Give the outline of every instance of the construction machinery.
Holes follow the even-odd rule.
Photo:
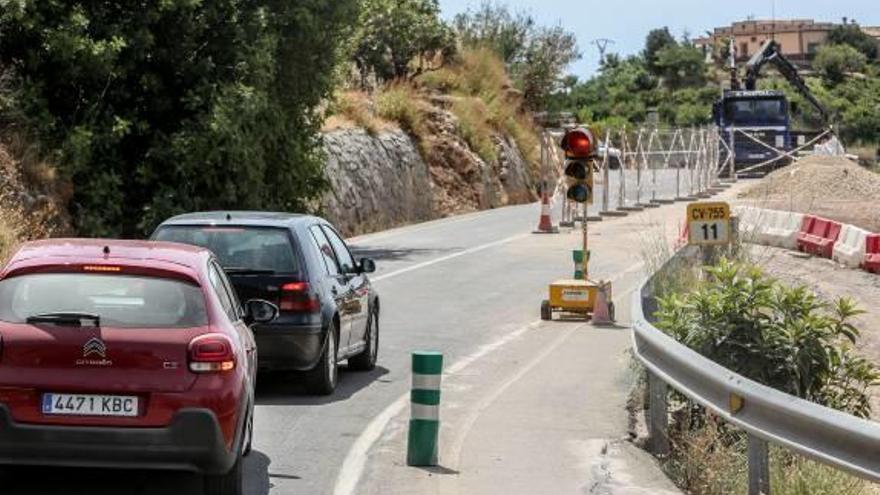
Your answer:
[[[744,82],[740,81],[739,72],[735,63],[735,46],[731,42],[730,59],[731,88],[723,91],[721,98],[714,103],[713,112],[716,125],[720,128],[725,141],[734,152],[736,170],[756,164],[765,163],[778,166],[787,164],[787,153],[803,145],[821,132],[796,132],[791,129],[791,104],[783,92],[778,90],[758,90],[757,85],[764,67],[768,64],[772,65],[780,74],[817,112],[826,128],[831,128],[829,112],[815,97],[800,74],[797,67],[783,55],[780,44],[773,39],[765,41],[761,49],[747,62]],[[749,138],[741,133],[748,133]]]

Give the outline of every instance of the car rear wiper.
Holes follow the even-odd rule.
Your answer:
[[[26,323],[31,324],[47,323],[52,324],[68,326],[82,326],[83,319],[93,321],[96,327],[100,327],[100,316],[96,314],[75,312],[60,312],[58,313],[50,313],[34,315],[27,317]]]
[[[256,269],[241,267],[227,267],[223,269],[227,274],[242,275],[272,275],[276,273],[274,270],[266,269]]]

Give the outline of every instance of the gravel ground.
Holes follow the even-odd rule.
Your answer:
[[[880,276],[859,270],[848,269],[828,259],[809,257],[783,249],[752,245],[749,252],[756,263],[764,268],[768,274],[790,285],[806,285],[824,299],[831,300],[844,296],[853,299],[866,313],[855,318],[854,324],[861,330],[862,338],[858,346],[858,352],[880,365],[880,300]],[[880,387],[874,391],[872,403],[874,420],[880,420]]]
[[[868,170],[845,158],[831,157],[809,157],[791,166],[775,171],[739,196],[759,207],[788,210],[819,215],[859,226],[875,232],[880,232],[880,174]]]

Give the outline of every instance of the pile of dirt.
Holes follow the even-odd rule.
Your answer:
[[[872,172],[845,158],[839,157],[808,157],[792,165],[773,172],[741,194],[740,198],[752,200],[756,205],[764,208],[781,209],[813,214],[856,225],[880,233],[880,174]]]

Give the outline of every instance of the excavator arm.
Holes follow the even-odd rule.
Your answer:
[[[797,67],[784,57],[780,49],[780,45],[774,40],[768,40],[762,47],[749,61],[746,66],[745,86],[747,90],[756,90],[757,81],[763,68],[767,63],[771,63],[780,73],[819,113],[825,125],[828,126],[830,122],[830,115],[827,110],[814,96],[804,80],[798,72]]]

